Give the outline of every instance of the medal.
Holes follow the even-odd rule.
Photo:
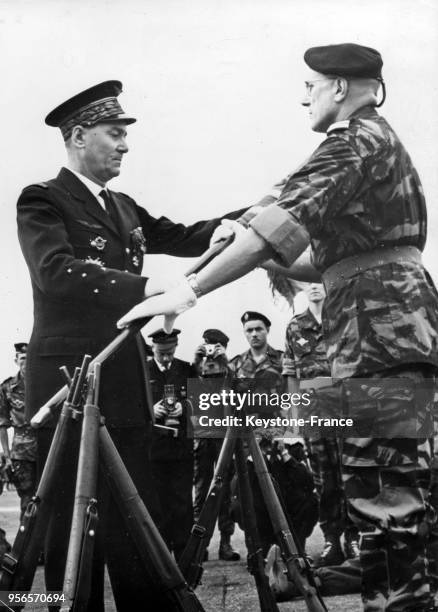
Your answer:
[[[90,239],[90,246],[100,251],[104,250],[106,245],[107,240],[101,237],[102,236],[97,236],[96,238],[92,239]]]

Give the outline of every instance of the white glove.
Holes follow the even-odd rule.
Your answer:
[[[197,302],[196,295],[186,278],[176,287],[164,293],[145,300],[135,306],[116,323],[119,329],[126,327],[133,321],[137,319],[158,315],[164,315],[164,323],[163,328],[168,334],[172,331],[174,322],[178,315],[187,310],[195,306]]]
[[[182,281],[182,276],[183,275],[179,274],[173,277],[169,276],[165,276],[161,275],[148,278],[145,287],[145,298],[149,298],[155,295],[162,294],[179,285]]]
[[[240,235],[246,231],[246,228],[239,222],[227,219],[223,219],[220,225],[214,231],[210,240],[210,247],[214,244],[225,240],[232,236],[236,237],[236,236]]]

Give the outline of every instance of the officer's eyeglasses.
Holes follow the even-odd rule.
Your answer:
[[[327,77],[322,79],[318,79],[311,81],[305,81],[305,87],[306,95],[309,96],[311,95],[313,88],[315,83],[323,81],[335,80],[338,77],[332,76],[334,77]]]

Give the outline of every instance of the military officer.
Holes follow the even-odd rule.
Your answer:
[[[337,565],[343,562],[344,557],[353,558],[359,556],[358,533],[348,517],[344,488],[342,484],[341,463],[339,441],[334,437],[313,437],[307,440],[309,451],[309,458],[319,499],[319,522],[326,542],[317,564],[324,566]],[[283,374],[286,378],[289,393],[294,393],[300,391],[300,380],[310,380],[316,377],[330,377],[330,368],[327,359],[321,319],[325,293],[322,283],[311,283],[304,288],[309,304],[308,308],[303,312],[293,317],[286,328],[286,339],[283,360]],[[340,537],[345,535],[344,552],[341,546]]]
[[[115,322],[129,308],[143,298],[163,290],[163,281],[152,281],[141,275],[144,253],[163,253],[176,256],[198,256],[207,248],[209,239],[219,220],[202,221],[189,226],[173,222],[165,217],[154,217],[127,195],[109,190],[106,183],[120,174],[123,157],[128,152],[127,127],[136,120],[123,112],[118,98],[123,85],[114,79],[94,86],[74,96],[54,109],[46,118],[47,125],[60,128],[67,152],[67,164],[54,179],[26,187],[19,198],[17,208],[18,232],[21,247],[30,272],[34,302],[34,326],[28,349],[26,383],[26,418],[31,418],[62,384],[59,367],[64,364],[71,370],[80,363],[83,353],[95,355],[116,336]],[[152,512],[156,501],[148,457],[150,438],[149,413],[145,403],[143,340],[138,336],[125,344],[117,354],[103,364],[99,403],[111,435],[145,503]],[[99,495],[100,529],[89,609],[95,612],[103,609],[103,557],[107,563],[118,611],[149,606],[152,610],[167,608],[165,598],[145,579],[134,548],[123,527],[123,520],[103,481]],[[71,478],[64,478],[47,533],[45,551],[46,588],[57,591],[62,589],[70,515],[74,492]],[[41,474],[53,434],[54,421],[38,429],[38,461]],[[70,452],[63,470],[70,475],[76,469],[75,452]]]
[[[225,386],[230,373],[226,353],[229,337],[219,329],[211,328],[204,331],[202,336],[203,342],[198,348],[195,354],[194,364],[200,376],[204,378],[213,376],[223,378]],[[213,478],[215,464],[218,458],[223,442],[223,438],[204,438],[198,437],[195,441],[194,451],[195,455],[194,490],[194,508],[195,520],[198,520]],[[235,529],[235,523],[231,515],[231,481],[234,473],[233,464],[225,476],[221,493],[222,498],[218,516],[218,526],[220,534],[220,541],[218,555],[220,560],[233,562],[240,560],[240,555],[231,544],[231,538]],[[208,549],[206,549],[206,560],[208,560]]]
[[[193,523],[193,509],[192,492],[194,465],[193,448],[193,438],[188,430],[190,423],[191,410],[187,398],[187,379],[197,378],[197,372],[190,364],[175,357],[180,330],[174,329],[171,334],[166,334],[163,329],[159,329],[148,335],[152,341],[153,356],[148,359],[148,364],[154,404],[154,413],[157,424],[169,426],[177,430],[177,437],[164,437],[159,433],[154,432],[150,452],[153,482],[159,499],[160,513],[156,518],[165,542],[178,560],[188,540]]]
[[[26,369],[26,356],[28,344],[21,342],[15,344],[15,362],[19,369],[16,375],[5,380],[0,387],[0,439],[6,464],[6,469],[10,468],[13,483],[20,498],[21,518],[36,489],[36,471],[37,449],[36,433],[25,418],[25,386],[24,377]],[[14,429],[11,449],[9,445],[8,430],[12,426]]]
[[[247,231],[236,237],[232,245],[195,277],[181,281],[179,286],[138,306],[118,323],[122,326],[134,318],[160,312],[170,317],[194,305],[199,297],[247,273],[262,261],[276,256],[297,280],[313,281],[323,279],[327,294],[324,305],[323,326],[332,376],[343,380],[348,389],[358,377],[376,380],[390,377],[396,388],[386,407],[395,415],[390,425],[406,426],[406,414],[414,410],[420,422],[429,411],[433,400],[432,384],[438,365],[438,294],[422,264],[421,253],[425,246],[427,222],[425,201],[419,176],[397,134],[378,112],[383,60],[377,50],[352,43],[309,48],[303,56],[309,72],[302,104],[308,110],[311,129],[327,135],[301,167],[286,178],[279,199],[254,216]],[[346,439],[343,446],[344,481],[352,519],[361,532],[360,554],[363,606],[366,611],[419,612],[433,609],[424,550],[425,538],[432,518],[427,500],[430,448],[419,439],[395,436],[389,427],[383,437]],[[368,405],[366,401],[351,408],[368,412],[377,408],[375,400]],[[415,395],[416,384],[427,390]],[[305,251],[310,242],[312,262]]]

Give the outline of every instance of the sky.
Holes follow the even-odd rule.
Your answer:
[[[128,131],[129,153],[125,156],[120,176],[109,187],[127,193],[154,216],[165,215],[175,221],[187,223],[217,216],[259,200],[272,186],[301,163],[323,138],[310,131],[307,113],[300,105],[303,93],[304,51],[311,46],[351,41],[376,48],[382,53],[388,96],[381,112],[392,124],[410,153],[421,177],[429,206],[429,237],[424,261],[438,283],[438,78],[438,3],[434,0],[159,0],[0,0],[0,45],[3,117],[0,150],[2,186],[0,190],[1,237],[0,246],[0,301],[0,378],[15,372],[13,342],[28,340],[32,327],[32,298],[28,273],[16,238],[15,205],[20,191],[26,185],[55,177],[66,158],[60,132],[43,124],[45,115],[55,106],[80,91],[106,79],[119,79],[124,83],[120,101],[125,111],[139,119]],[[239,318],[246,309],[262,311],[272,320],[271,343],[277,348],[283,347],[285,326],[292,313],[286,304],[274,302],[264,272],[258,269],[245,278],[201,299],[196,308],[180,317],[178,324],[182,331],[178,356],[190,360],[205,328],[219,327],[231,337],[229,356],[247,349]],[[150,276],[185,271],[194,261],[162,256],[146,256],[143,274]],[[156,320],[145,329],[146,335],[161,325]],[[306,307],[301,298],[296,309]]]

